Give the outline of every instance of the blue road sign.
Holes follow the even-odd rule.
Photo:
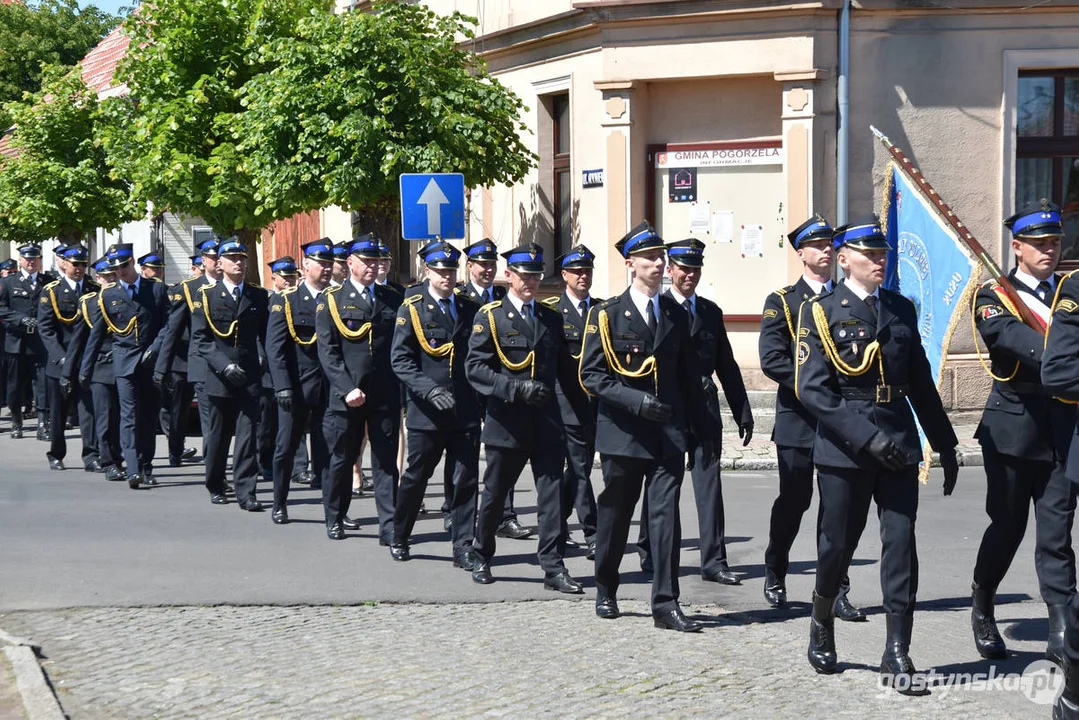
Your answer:
[[[442,173],[430,174],[404,173],[399,177],[401,203],[402,237],[407,240],[429,240],[437,236],[446,239],[463,239],[465,235],[464,177],[460,173]]]

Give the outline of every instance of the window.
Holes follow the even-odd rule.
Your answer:
[[[554,200],[553,217],[555,222],[553,256],[557,257],[568,251],[573,246],[573,231],[571,165],[571,128],[569,97],[567,93],[552,97],[552,126],[553,154],[552,168],[554,176]]]
[[[1065,233],[1062,251],[1062,259],[1073,267],[1079,267],[1079,68],[1048,71],[1027,70],[1019,71],[1016,110],[1017,130],[1015,176],[1015,202],[1017,208],[1028,202],[1046,197],[1062,207]]]
[[[193,247],[197,249],[202,242],[213,239],[214,235],[213,228],[201,226],[192,227],[192,233]],[[195,254],[194,250],[191,254]]]

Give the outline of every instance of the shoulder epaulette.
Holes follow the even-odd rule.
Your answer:
[[[422,300],[422,294],[418,293],[409,296],[403,300],[402,304],[407,305],[413,304]]]
[[[55,287],[59,284],[60,280],[58,279],[50,282],[43,287],[44,290],[48,290],[51,289]]]
[[[499,301],[494,301],[486,304],[480,307],[480,312],[488,312],[495,307],[501,305],[501,300],[497,300]]]
[[[550,307],[555,307],[559,302],[561,296],[554,296],[541,301],[541,303]]]
[[[322,291],[323,293],[330,294],[340,291],[343,285],[330,285]]]
[[[299,289],[299,285],[282,290],[280,293],[282,296],[294,293]]]
[[[155,277],[143,277],[142,279],[147,281],[154,282],[161,282],[161,280]]]
[[[200,280],[201,280],[202,276],[192,277],[186,278],[180,281],[177,285],[183,285]]]
[[[790,286],[785,286],[774,291],[774,293],[781,296],[787,294],[790,290]]]
[[[460,295],[466,295],[467,297],[467,291],[463,290],[461,286],[455,286],[454,289],[454,293]]]

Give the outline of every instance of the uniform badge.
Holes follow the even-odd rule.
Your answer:
[[[867,332],[865,327],[859,327],[857,331],[858,336],[859,338],[863,338],[867,337]]]
[[[798,333],[799,337],[802,338],[808,337],[810,332],[808,328],[799,328]]]
[[[40,303],[43,304],[47,304],[48,302],[47,298],[43,297],[40,299]]]
[[[323,303],[318,303],[316,307],[316,312],[319,312],[325,309],[325,304]]]
[[[858,353],[858,344],[859,343],[856,342],[852,343],[851,348],[852,354],[857,355]]]
[[[624,313],[627,318],[631,317],[631,315],[630,311],[626,310],[625,313]]]
[[[841,300],[841,305],[843,306],[847,306],[848,304],[848,300],[845,298]]]
[[[598,326],[593,324],[594,325],[587,325],[585,329],[585,335],[592,334],[598,332]]]
[[[439,341],[433,339],[429,341],[430,346],[433,348],[437,347],[439,343]]]
[[[484,326],[481,324],[477,324],[473,326],[473,332],[476,334],[482,333],[484,330]]]
[[[625,357],[625,362],[627,365],[631,363],[631,355],[627,353]]]
[[[1070,313],[1075,311],[1079,306],[1076,302],[1070,299],[1064,299],[1059,301],[1057,305],[1057,309],[1065,311]]]
[[[764,317],[769,318],[773,318],[777,317],[778,313],[775,309],[769,308],[764,311]]]
[[[806,363],[810,355],[810,348],[807,342],[801,341],[798,345],[798,352],[797,357],[798,365],[802,365]]]
[[[270,307],[271,312],[283,312],[283,306],[279,305],[274,305]]]
[[[228,295],[226,292],[222,291],[221,293],[221,297],[224,298],[228,297]]]
[[[514,316],[513,312],[509,312],[508,311],[507,316],[509,319],[513,319],[514,317]]]
[[[406,319],[402,317],[398,317],[396,320],[396,324],[399,325],[405,325],[406,323]]]
[[[848,335],[847,334],[846,330],[842,329],[838,332],[838,337],[843,338],[844,338]]]
[[[200,309],[202,306],[201,302],[197,301],[196,301],[192,303],[192,308],[195,309]]]
[[[995,305],[987,305],[981,309],[979,314],[981,319],[984,320],[1003,315],[1005,311],[1002,307]],[[1060,303],[1057,307],[1061,307],[1064,303]]]

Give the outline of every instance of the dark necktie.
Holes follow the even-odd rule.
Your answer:
[[[135,298],[137,287],[135,283],[128,284],[129,295],[131,299]]]
[[[646,317],[648,329],[654,334],[657,328],[657,318],[655,313],[654,300],[650,298],[647,303],[646,312]]]
[[[456,318],[453,307],[452,302],[448,299],[440,299],[438,302],[443,313],[447,316],[452,320],[456,320]]]
[[[587,316],[588,310],[588,304],[587,300],[581,300],[578,304],[578,308],[582,316]]]
[[[877,296],[870,295],[865,298],[865,302],[868,308],[873,321],[877,323],[878,319],[877,302]]]
[[[365,286],[361,292],[361,299],[366,303],[368,311],[369,310],[373,309],[372,295],[370,286]]]
[[[693,309],[693,305],[691,300],[687,298],[683,301],[682,305],[691,320],[692,320],[694,316]]]
[[[482,294],[483,298],[483,303],[486,304],[492,302],[492,293],[490,288],[484,289]]]
[[[1046,301],[1049,298],[1052,291],[1052,287],[1048,281],[1041,281],[1036,288],[1036,293],[1042,301]]]
[[[233,299],[238,303],[240,299],[241,293],[241,288],[237,285],[233,290]],[[134,284],[132,287],[134,288]]]
[[[521,308],[521,315],[527,327],[528,327],[534,339],[535,333],[535,325],[533,317],[533,309],[530,303],[524,303]]]

